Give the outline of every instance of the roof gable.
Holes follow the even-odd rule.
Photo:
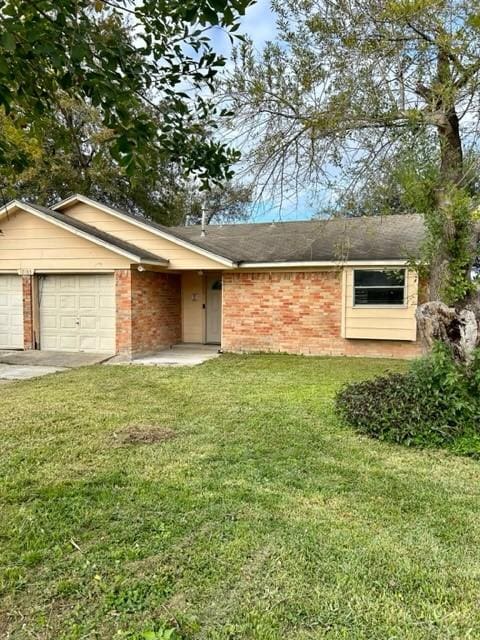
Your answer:
[[[158,224],[153,221],[118,210],[76,193],[51,207],[53,211],[63,211],[79,203],[82,203],[99,210],[112,216],[126,221],[135,226],[141,227],[151,233],[202,256],[206,257],[224,267],[233,267],[237,265],[225,254],[215,251],[192,242],[173,231],[175,228],[168,227]]]
[[[3,207],[0,211],[0,219],[15,211],[23,211],[42,219],[63,229],[87,240],[134,262],[163,266],[168,266],[168,261],[159,256],[144,250],[130,243],[121,240],[96,228],[76,220],[68,218],[56,212],[41,206],[14,200]]]

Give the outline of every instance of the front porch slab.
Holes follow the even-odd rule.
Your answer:
[[[219,357],[219,345],[213,345],[179,344],[151,355],[140,357],[134,357],[128,364],[138,365],[159,366],[196,366],[214,358]],[[119,361],[112,361],[105,364],[126,364]]]

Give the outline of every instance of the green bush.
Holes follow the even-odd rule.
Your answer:
[[[392,374],[343,387],[337,395],[336,402],[337,411],[348,423],[361,432],[377,438],[407,445],[447,444],[468,431],[479,430],[480,414],[480,352],[476,354],[473,364],[468,368],[461,366],[454,362],[447,348],[438,344],[430,355],[413,363],[409,371],[404,374]]]

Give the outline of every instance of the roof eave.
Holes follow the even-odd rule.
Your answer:
[[[242,262],[237,265],[241,269],[264,268],[269,268],[318,267],[331,267],[376,266],[405,266],[410,262],[406,259],[386,259],[378,260],[366,259],[364,260],[339,260],[317,261],[289,261],[277,262],[273,261],[269,262]]]

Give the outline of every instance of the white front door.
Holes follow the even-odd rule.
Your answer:
[[[113,275],[92,275],[48,275],[39,278],[40,334],[40,346],[41,350],[115,353],[115,322],[116,310],[114,280]]]
[[[208,274],[206,277],[206,342],[210,344],[221,344],[222,304],[222,278],[221,274]]]
[[[6,275],[0,275],[0,349],[24,349],[23,315],[23,301],[22,278],[17,275]]]

